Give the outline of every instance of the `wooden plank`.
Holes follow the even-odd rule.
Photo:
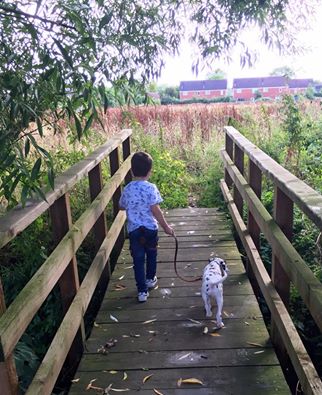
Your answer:
[[[149,369],[156,369],[162,366],[169,368],[176,368],[179,364],[181,368],[187,367],[191,368],[212,367],[212,366],[221,367],[229,366],[231,367],[238,366],[279,365],[276,356],[272,348],[259,347],[251,348],[215,349],[207,349],[190,350],[189,348],[181,351],[153,351],[148,353],[140,352],[131,353],[110,352],[108,356],[102,352],[96,350],[92,353],[87,352],[84,356],[78,371],[94,372],[102,370],[130,370],[137,369],[138,366],[146,366],[148,357],[148,363]],[[153,343],[152,337],[147,340]],[[117,344],[112,348],[117,348]]]
[[[316,191],[295,176],[280,165],[247,139],[235,129],[229,126],[225,128],[226,133],[250,158],[274,184],[278,186],[316,225],[320,229],[322,229],[322,196]],[[230,152],[227,151],[230,157]]]
[[[129,161],[124,163],[120,169],[107,183],[103,190],[76,222],[70,230],[32,278],[23,289],[5,312],[0,319],[0,336],[2,349],[0,351],[5,357],[12,352],[15,345],[46,298],[51,291],[82,242],[110,200],[115,190],[123,180],[129,168],[130,164]],[[25,303],[28,301],[32,301],[32,303]]]
[[[5,360],[0,360],[0,393],[7,395],[18,395],[19,391],[19,386],[17,373],[13,354],[9,354]],[[1,278],[0,279],[0,317],[6,310],[6,306],[3,288]]]
[[[165,321],[181,321],[183,316],[189,318],[199,321],[205,320],[205,312],[200,298],[196,300],[195,304],[188,307],[184,305],[182,299],[177,298],[177,299],[172,298],[171,309],[163,308],[165,309],[159,308],[157,311],[151,307],[144,309],[145,308],[140,309],[136,303],[135,315],[128,308],[131,302],[126,306],[123,305],[121,300],[116,304],[103,306],[95,320],[96,324],[113,323],[111,316],[117,316],[118,321],[125,324],[131,322],[141,322],[155,319]],[[231,319],[243,319],[247,322],[250,320],[256,320],[262,316],[259,308],[254,298],[248,298],[246,302],[238,305],[233,304],[230,297],[225,295],[225,305],[223,311],[223,319],[226,323],[227,327]],[[149,303],[156,307],[156,305],[160,306],[160,303],[157,304],[150,296]],[[132,298],[135,298],[134,292]],[[236,296],[233,300],[237,300]]]
[[[70,346],[71,345],[92,297],[98,282],[104,269],[117,237],[125,222],[125,212],[120,212],[103,242],[86,275],[77,293],[56,334],[29,387],[26,393],[28,395],[37,395],[50,394],[54,386]]]
[[[223,180],[221,186],[225,199],[228,203],[229,209],[240,237],[251,261],[252,267],[259,285],[272,314],[272,317],[283,341],[283,344],[287,351],[301,383],[302,388],[305,394],[313,394],[317,395],[322,393],[322,383],[291,319],[285,306],[277,292],[268,274],[251,237],[247,232],[246,227],[242,220],[230,194],[227,186]]]
[[[318,327],[322,330],[322,285],[312,272],[307,265],[275,222],[256,195],[239,172],[237,168],[233,164],[226,153],[222,151],[222,157],[232,178],[237,185],[241,193],[256,221],[259,225],[265,236],[273,248],[286,273],[296,287],[310,311]]]
[[[191,309],[191,314],[193,314],[196,309],[203,313],[204,309],[203,303],[201,298],[196,296],[192,297],[190,301],[185,298],[175,298],[171,297],[159,298],[149,298],[149,304],[137,304],[136,295],[134,288],[131,293],[131,297],[125,298],[106,300],[102,302],[101,310],[108,312],[109,310],[120,311],[127,309],[138,310],[148,310],[152,309],[156,310],[165,309],[167,310],[172,309]],[[253,305],[257,306],[257,302],[254,295],[246,295],[242,297],[239,295],[226,295],[224,302],[224,310],[230,313],[233,307],[239,308],[242,310],[247,311],[252,310]]]
[[[105,158],[119,145],[132,134],[132,129],[125,129],[114,136],[105,144],[100,147],[86,158],[68,169],[68,170],[55,179],[55,189],[45,193],[46,200],[38,200],[32,199],[27,201],[26,206],[23,208],[19,205],[2,217],[0,223],[0,248],[5,245],[28,226],[43,213],[61,196],[71,189],[76,183],[87,175],[89,171]]]
[[[206,367],[183,369],[179,367],[171,369],[164,368],[162,369],[149,369],[146,365],[142,365],[135,370],[126,371],[128,379],[124,380],[124,371],[122,368],[117,374],[111,374],[108,370],[92,372],[83,372],[75,377],[79,380],[71,386],[70,395],[88,395],[89,391],[86,389],[91,380],[97,378],[93,384],[104,389],[113,382],[113,387],[119,389],[130,388],[126,393],[130,395],[138,394],[143,395],[148,395],[155,394],[154,389],[156,389],[165,395],[207,395],[211,394],[222,395],[232,394],[235,395],[245,395],[245,388],[248,395],[290,395],[290,392],[286,385],[281,369],[277,366],[257,366],[251,367],[247,366],[223,367]],[[182,384],[179,388],[177,384],[179,378],[187,378],[190,377],[195,377],[202,381],[203,385]],[[152,373],[154,375],[143,384],[143,379]]]
[[[86,344],[88,352],[96,352],[108,338],[117,340],[117,344],[113,347],[108,349],[109,353],[119,352],[134,352],[140,350],[147,352],[154,350],[163,351],[193,350],[210,349],[243,348],[252,348],[255,352],[259,348],[271,347],[269,336],[266,328],[262,320],[248,320],[238,319],[230,320],[223,330],[219,332],[214,332],[215,323],[208,319],[200,322],[196,322],[189,317],[184,320],[171,322],[167,321],[155,321],[149,324],[137,323],[130,322],[125,325],[122,323],[102,324],[98,327],[93,328],[91,335]],[[209,334],[204,335],[203,330],[206,325],[209,330]],[[217,336],[211,336],[210,333],[215,333]],[[152,330],[156,335],[148,333]]]

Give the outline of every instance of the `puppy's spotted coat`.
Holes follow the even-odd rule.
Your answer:
[[[224,325],[221,317],[223,305],[223,281],[227,278],[228,272],[225,261],[223,259],[216,257],[209,259],[209,262],[205,268],[203,273],[202,284],[201,292],[205,307],[207,317],[212,317],[211,304],[211,298],[215,298],[217,305],[216,319],[218,328],[222,328]]]

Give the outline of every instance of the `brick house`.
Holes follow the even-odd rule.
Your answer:
[[[222,79],[220,80],[212,80],[190,81],[181,81],[180,83],[179,90],[180,100],[187,100],[195,98],[214,99],[214,98],[223,97],[227,96],[227,79]]]
[[[288,88],[287,93],[294,95],[298,94],[305,93],[309,87],[313,87],[314,86],[313,79],[289,79],[288,82]]]
[[[233,97],[237,100],[251,100],[255,98],[258,91],[261,97],[275,99],[281,96],[282,94],[287,92],[287,82],[285,77],[277,76],[272,76],[270,77],[246,78],[237,78],[233,80]]]

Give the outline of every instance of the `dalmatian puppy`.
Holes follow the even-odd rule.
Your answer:
[[[227,278],[228,272],[225,261],[218,257],[209,258],[209,262],[203,271],[201,292],[205,307],[207,317],[212,317],[211,304],[211,298],[215,298],[217,306],[216,320],[218,329],[224,326],[221,315],[223,306],[223,281]]]

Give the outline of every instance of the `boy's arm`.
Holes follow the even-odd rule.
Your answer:
[[[166,221],[162,212],[159,205],[157,204],[151,206],[151,210],[153,215],[161,226],[166,234],[173,236],[174,236],[174,232],[173,228],[170,227]]]

